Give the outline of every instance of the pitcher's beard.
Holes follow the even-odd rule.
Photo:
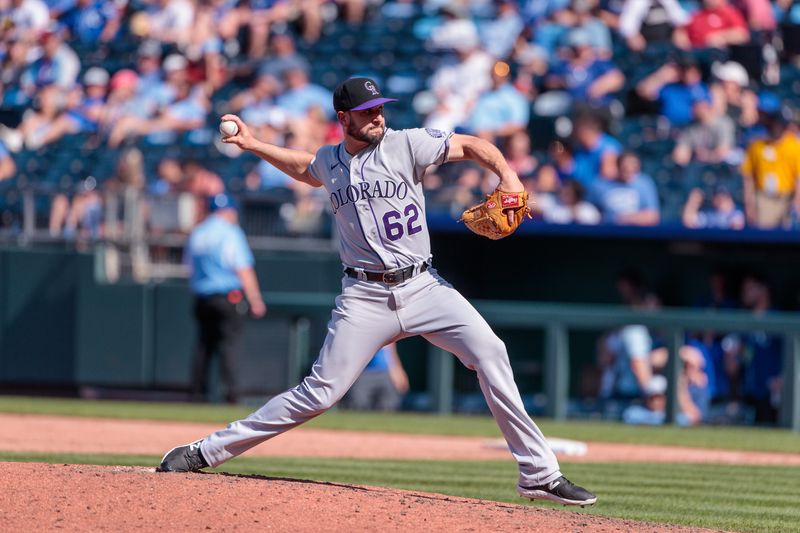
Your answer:
[[[374,128],[365,133],[363,133],[357,129],[351,124],[348,128],[348,135],[359,141],[374,144],[378,143],[382,138],[386,130],[385,125],[378,128]]]

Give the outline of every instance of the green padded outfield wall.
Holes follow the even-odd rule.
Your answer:
[[[154,386],[165,389],[186,387],[190,380],[190,371],[192,362],[195,327],[190,314],[192,303],[191,294],[184,283],[169,282],[154,286],[153,313],[153,371],[152,378]]]
[[[146,284],[120,283],[113,285],[98,284],[90,269],[82,271],[78,302],[79,331],[77,384],[182,390],[190,386],[196,330],[192,315],[192,297],[185,280]],[[273,312],[266,321],[248,321],[242,344],[241,357],[238,363],[239,380],[244,393],[259,394],[272,393],[286,388],[288,372],[286,358],[290,318]],[[275,291],[308,291],[333,292],[339,290],[338,263],[335,255],[328,253],[271,253],[257,255],[257,271],[263,290],[268,294]]]
[[[96,283],[93,254],[54,248],[45,249],[5,247],[0,250],[0,382],[20,386],[72,387],[90,385],[142,388],[184,389],[191,380],[191,360],[194,347],[195,329],[191,314],[192,297],[184,280],[154,284],[121,283],[112,285]],[[339,262],[335,254],[323,253],[273,253],[257,256],[257,268],[264,291],[318,291],[330,293],[340,290]],[[247,354],[241,364],[244,385],[255,394],[259,386],[271,390],[284,387],[289,373],[283,358],[288,346],[287,332],[289,317],[274,314],[269,321],[249,323],[243,346]],[[321,334],[325,321],[315,320],[316,338]],[[265,377],[257,382],[259,373]]]
[[[31,382],[55,385],[68,385],[74,382],[76,330],[75,303],[79,265],[77,254],[65,253],[59,250],[29,250],[22,252],[3,249],[0,253],[0,348],[0,374],[2,381],[22,383]]]

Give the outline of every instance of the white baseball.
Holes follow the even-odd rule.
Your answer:
[[[238,127],[235,121],[222,121],[219,126],[219,130],[222,135],[226,137],[232,136],[238,134]]]

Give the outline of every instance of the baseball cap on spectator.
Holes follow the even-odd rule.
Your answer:
[[[361,77],[347,79],[335,89],[333,96],[333,106],[336,111],[355,111],[368,109],[385,103],[399,101],[396,99],[383,97],[378,86],[375,81],[369,78]]]
[[[571,5],[571,9],[577,12],[584,13],[592,10],[592,4],[587,0],[572,0]]]
[[[81,180],[76,184],[75,189],[77,193],[85,193],[93,191],[97,188],[97,181],[95,177],[90,175],[85,178],[86,179]]]
[[[569,32],[567,36],[566,43],[567,46],[575,48],[583,46],[591,46],[592,42],[591,34],[586,30],[582,28],[576,28]]]
[[[209,212],[213,213],[222,209],[231,209],[238,210],[238,204],[232,196],[226,193],[220,193],[209,198],[209,206],[208,204]]]
[[[749,85],[749,77],[745,68],[740,64],[734,61],[728,61],[724,63],[715,62],[711,68],[712,74],[721,81],[733,82],[744,88]]]
[[[61,38],[65,37],[66,31],[66,27],[58,22],[52,21],[49,25],[40,31],[39,36],[40,43],[44,43],[48,38],[53,37]]]
[[[165,72],[173,72],[186,69],[188,66],[188,62],[186,58],[182,55],[178,54],[171,54],[165,58],[162,67]]]
[[[681,52],[675,57],[674,61],[679,67],[684,68],[698,67],[699,65],[698,59],[690,52]]]
[[[548,51],[544,47],[534,44],[526,44],[518,50],[514,57],[517,62],[521,64],[528,64],[537,61],[548,62]]]
[[[540,116],[547,117],[560,117],[569,114],[572,104],[572,100],[569,94],[563,91],[547,91],[538,96],[534,101],[533,106],[534,113]]]
[[[653,375],[644,387],[643,393],[647,396],[651,396],[662,395],[666,393],[667,387],[667,381],[665,377],[661,375]]]
[[[158,41],[152,40],[146,40],[141,43],[138,49],[137,54],[141,57],[156,58],[160,58],[162,54],[162,49],[161,45]]]
[[[440,14],[452,16],[454,18],[466,18],[468,14],[467,10],[461,5],[455,2],[448,2],[439,8]]]
[[[92,67],[86,71],[82,79],[85,86],[106,86],[109,81],[109,73],[105,69],[98,67]]]
[[[294,37],[292,33],[287,26],[284,25],[280,27],[276,25],[271,28],[269,36],[267,37],[269,44],[276,40],[285,39],[294,42]]]
[[[724,184],[716,184],[713,190],[713,194],[716,195],[723,195],[732,196],[731,189],[730,191],[729,187]]]
[[[118,71],[111,77],[110,84],[110,89],[113,90],[123,87],[135,87],[138,82],[138,76],[136,72],[130,69],[123,69]]]
[[[466,52],[477,48],[480,44],[480,39],[477,31],[473,24],[461,24],[460,27],[459,32],[451,35],[454,40],[452,46],[455,51]]]
[[[758,102],[757,107],[759,112],[770,115],[781,115],[782,103],[780,98],[775,93],[764,91],[758,95]]]

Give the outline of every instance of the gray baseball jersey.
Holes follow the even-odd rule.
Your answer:
[[[204,438],[199,449],[208,463],[214,467],[258,444],[325,412],[347,392],[377,350],[390,342],[417,335],[457,356],[465,366],[475,371],[487,403],[519,466],[519,483],[525,486],[546,484],[560,477],[559,465],[538,427],[527,415],[515,383],[504,344],[471,304],[431,267],[425,271],[414,269],[414,277],[395,284],[345,276],[328,327],[328,334],[308,376],[297,386],[276,396],[250,416]],[[341,239],[341,258],[345,266],[372,271],[386,271],[422,263],[430,258],[430,243],[425,217],[422,177],[428,165],[446,162],[451,134],[434,130],[415,129],[398,131],[388,130],[381,141],[350,157],[343,145],[322,147],[311,164],[311,172],[327,189]]]
[[[322,147],[311,164],[310,172],[326,188],[341,240],[340,254],[344,265],[374,271],[391,270],[419,263],[430,258],[430,242],[425,217],[425,203],[422,184],[423,174],[429,166],[446,162],[450,135],[436,129],[387,130],[381,142],[371,146],[352,156],[345,149],[344,144]]]

